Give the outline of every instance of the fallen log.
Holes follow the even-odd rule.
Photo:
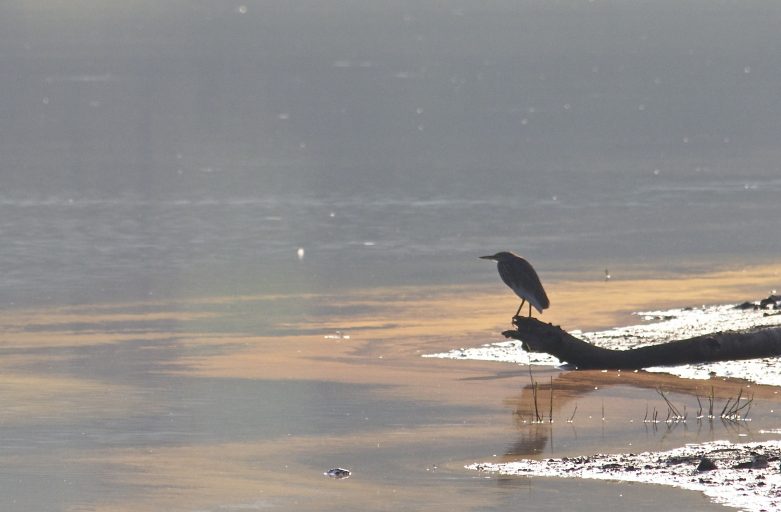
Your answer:
[[[781,327],[765,327],[741,331],[726,331],[627,350],[613,350],[593,345],[570,334],[557,326],[527,317],[514,317],[513,322],[516,329],[502,332],[505,337],[519,340],[526,351],[547,353],[579,369],[639,369],[657,366],[676,366],[688,364],[781,356]]]

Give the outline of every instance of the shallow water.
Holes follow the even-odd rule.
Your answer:
[[[340,338],[332,334],[331,313],[312,314],[310,329],[266,336],[252,332],[265,321],[251,316],[275,301],[266,296],[211,297],[188,301],[160,301],[18,310],[2,318],[5,327],[0,405],[3,471],[0,480],[6,510],[222,510],[226,509],[383,510],[420,506],[433,510],[504,510],[525,504],[541,511],[584,500],[581,510],[601,510],[605,503],[631,503],[640,510],[658,509],[659,503],[683,503],[695,510],[712,509],[698,495],[672,492],[651,502],[653,491],[640,487],[475,475],[463,465],[484,459],[505,460],[628,446],[673,446],[688,440],[733,432],[718,423],[702,430],[649,428],[638,421],[646,400],[658,400],[645,384],[606,384],[607,395],[589,396],[599,372],[578,384],[576,376],[554,376],[557,389],[571,389],[556,400],[556,415],[570,414],[572,403],[580,405],[576,423],[528,424],[528,376],[524,371],[458,361],[443,365],[420,358],[420,343],[442,345],[453,339],[435,334],[430,317],[416,314],[451,293],[431,288],[414,299],[411,291],[386,289],[376,303],[366,300],[370,310],[404,300],[406,309],[399,326],[372,327],[373,311],[342,317],[362,320]],[[297,296],[305,304],[328,300],[333,307],[351,303],[356,297]],[[339,481],[323,475],[332,466],[350,468],[351,478]],[[608,424],[593,415],[600,401],[610,400]],[[627,416],[611,404],[623,400],[632,412]],[[413,335],[400,335],[422,322]]]

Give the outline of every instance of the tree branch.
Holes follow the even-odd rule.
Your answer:
[[[520,340],[525,351],[547,353],[580,369],[638,369],[655,366],[675,366],[687,364],[779,356],[781,352],[781,327],[761,328],[738,332],[734,331],[719,332],[687,339],[627,350],[614,350],[598,347],[573,336],[559,327],[544,323],[535,318],[523,317],[514,317],[513,322],[517,329],[502,332],[505,337]]]

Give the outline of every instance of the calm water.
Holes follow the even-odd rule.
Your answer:
[[[406,282],[449,282],[486,278],[491,270],[472,261],[477,254],[508,248],[524,253],[546,272],[639,264],[662,270],[773,259],[778,253],[776,202],[781,185],[777,142],[781,137],[781,105],[775,99],[781,72],[775,23],[781,6],[765,2],[659,2],[642,6],[594,2],[272,2],[134,2],[117,7],[87,0],[62,4],[7,3],[0,7],[0,70],[6,78],[0,105],[0,228],[4,241],[0,304],[66,302],[161,293],[207,293],[221,287],[257,290],[314,289]],[[298,247],[306,249],[304,262],[296,261]]]
[[[660,273],[709,269],[724,264],[747,264],[772,261],[779,251],[777,204],[781,180],[770,176],[753,182],[757,188],[746,190],[742,180],[704,178],[693,183],[662,183],[662,179],[617,177],[599,187],[570,188],[564,181],[555,199],[522,192],[514,196],[462,197],[440,193],[428,198],[400,194],[351,196],[332,191],[316,195],[290,194],[195,198],[84,197],[6,198],[0,203],[0,225],[6,242],[0,260],[5,275],[0,286],[0,297],[5,305],[70,302],[200,294],[331,290],[340,288],[400,284],[477,282],[493,278],[493,267],[481,265],[476,256],[508,247],[526,254],[549,279],[569,270],[585,270],[598,277],[605,268],[644,266]]]
[[[327,291],[398,284],[469,283],[495,279],[495,270],[475,257],[507,248],[527,255],[548,280],[575,269],[601,275],[604,268],[643,268],[665,273],[771,261],[779,255],[778,218],[781,63],[777,26],[781,6],[771,2],[662,1],[647,5],[565,1],[286,2],[136,1],[118,4],[85,0],[73,2],[6,2],[0,5],[0,220],[0,303],[5,309],[228,295]],[[309,435],[346,428],[326,412],[305,408],[278,424],[257,424],[241,414],[235,396],[321,398],[308,383],[240,382],[158,377],[181,353],[175,343],[161,351],[142,346],[64,348],[46,353],[28,368],[33,376],[52,368],[58,376],[86,375],[111,384],[125,384],[191,420],[188,426],[170,430],[143,414],[96,425],[55,419],[7,428],[8,457],[23,457],[45,446],[68,450],[103,444],[117,448],[278,434],[307,419]],[[18,502],[40,511],[81,496],[112,496],[119,491],[77,471],[83,486],[59,486],[49,495],[16,494]],[[30,470],[23,468],[6,474],[5,488],[22,479],[26,489],[56,481],[59,474]],[[300,306],[281,302],[252,327],[262,332],[274,324],[274,312]],[[425,422],[451,421],[465,412],[457,409],[438,411]],[[421,404],[405,403],[403,418],[418,417]],[[95,329],[104,334],[132,327],[101,325]],[[6,355],[41,356],[33,347]],[[154,329],[177,334],[177,325],[153,325]],[[351,390],[333,388],[331,396],[343,396]]]

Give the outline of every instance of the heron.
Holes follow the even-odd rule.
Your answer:
[[[493,255],[481,256],[481,259],[497,261],[498,272],[502,280],[521,298],[522,302],[514,316],[519,316],[524,305],[528,300],[529,308],[529,316],[530,318],[532,305],[540,313],[549,307],[550,303],[545,291],[535,270],[527,260],[511,252],[499,252]]]

